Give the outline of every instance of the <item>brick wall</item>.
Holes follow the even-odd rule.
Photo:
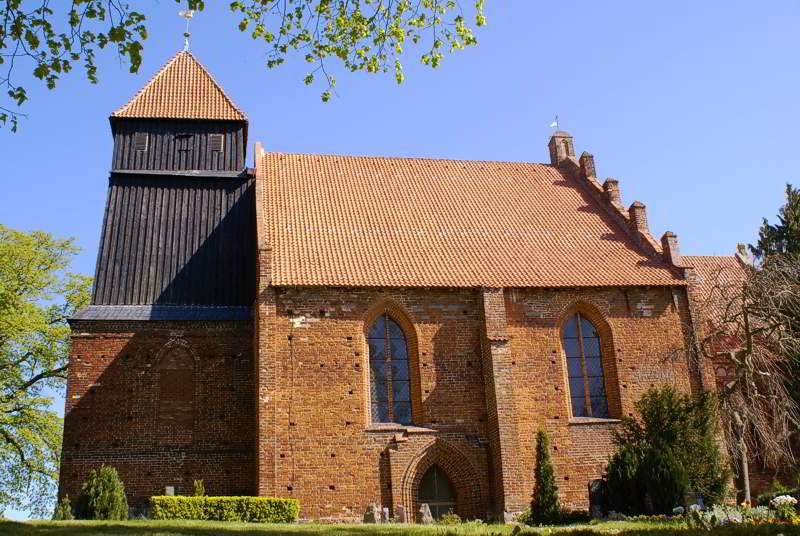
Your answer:
[[[649,288],[579,290],[261,288],[255,334],[248,323],[75,322],[68,385],[61,491],[74,495],[90,468],[104,462],[118,466],[134,504],[172,484],[180,494],[190,492],[192,480],[202,477],[210,494],[254,494],[300,498],[302,518],[358,520],[371,502],[391,508],[401,505],[412,515],[418,510],[416,491],[423,473],[435,463],[449,475],[457,494],[459,514],[469,517],[501,516],[503,511],[518,511],[528,504],[532,490],[536,431],[542,426],[550,433],[562,503],[571,509],[588,507],[588,483],[601,475],[612,449],[613,422],[570,418],[569,396],[560,333],[563,320],[577,311],[593,322],[601,334],[610,416],[631,415],[634,402],[651,386],[667,383],[689,390],[700,386],[685,353],[690,323],[683,289]],[[373,320],[386,312],[405,330],[409,350],[414,426],[371,424],[369,405],[369,358],[365,335]]]
[[[75,497],[89,470],[103,463],[115,466],[120,471],[131,505],[142,506],[151,495],[163,494],[165,486],[175,486],[176,493],[191,493],[193,479],[203,479],[208,494],[254,494],[254,389],[252,377],[252,328],[250,322],[140,322],[80,321],[73,323],[73,329],[66,400],[63,450],[59,492]]]
[[[270,458],[258,471],[259,493],[300,498],[303,518],[358,519],[370,503],[416,511],[416,479],[434,462],[451,474],[462,515],[485,517],[523,509],[531,499],[536,431],[541,425],[551,433],[562,501],[570,508],[588,508],[588,482],[600,477],[612,450],[613,422],[571,420],[560,334],[562,319],[578,310],[597,325],[603,339],[607,392],[613,418],[633,413],[633,403],[651,386],[667,383],[689,390],[698,386],[685,351],[690,323],[684,290],[667,288],[578,290],[471,290],[411,289],[271,288],[263,293],[259,313],[261,387],[260,406],[266,427],[259,416],[259,440]],[[372,320],[385,310],[403,326],[409,340],[415,427],[370,425],[368,351],[364,336]]]
[[[377,503],[391,508],[402,503],[410,511],[416,509],[409,482],[415,478],[399,460],[416,460],[418,467],[453,464],[447,453],[458,452],[463,472],[471,477],[452,478],[459,494],[472,497],[462,513],[473,516],[486,513],[489,489],[485,424],[486,418],[481,367],[479,299],[473,290],[389,290],[317,288],[262,291],[259,309],[260,401],[259,440],[270,461],[259,461],[259,493],[300,498],[302,518],[360,519],[368,504]],[[415,428],[371,426],[368,407],[369,369],[365,330],[382,311],[388,311],[407,333],[412,380],[412,394]],[[263,425],[274,411],[274,424]],[[460,485],[474,488],[458,490]]]
[[[611,418],[634,413],[633,405],[649,387],[667,384],[686,390],[692,389],[694,374],[686,352],[688,319],[685,291],[666,288],[645,289],[519,290],[507,291],[508,329],[514,361],[513,387],[518,415],[519,453],[506,464],[506,470],[514,472],[521,485],[513,491],[521,494],[516,503],[528,498],[533,488],[532,470],[535,462],[535,435],[540,426],[549,432],[553,448],[553,456],[561,500],[566,507],[586,509],[588,505],[588,483],[600,477],[613,450],[612,438],[615,423],[586,419],[572,419],[560,330],[563,320],[578,311],[595,325],[601,335],[605,383]]]

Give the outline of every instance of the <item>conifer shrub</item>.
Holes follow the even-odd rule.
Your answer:
[[[613,455],[607,467],[607,485],[608,501],[614,511],[628,515],[634,515],[644,511],[643,494],[638,477],[639,468],[641,463],[641,452],[636,447],[621,445]]]
[[[74,518],[71,502],[68,495],[65,495],[57,504],[53,515],[52,520],[56,521],[73,520]]]
[[[617,450],[610,460],[607,470],[608,498],[612,510],[629,514],[670,514],[675,507],[683,504],[685,493],[690,490],[702,495],[706,504],[713,505],[724,500],[729,476],[718,441],[718,419],[715,401],[709,394],[694,397],[680,393],[670,387],[649,389],[635,405],[638,414],[637,418],[623,418],[621,428],[614,434]]]
[[[550,524],[559,522],[561,512],[554,470],[550,456],[550,449],[549,438],[545,430],[539,430],[537,437],[535,475],[534,473],[535,485],[531,504],[529,524]]]
[[[685,493],[689,486],[688,476],[684,468],[669,448],[662,449],[647,449],[642,459],[638,469],[637,479],[643,487],[645,492],[644,496],[649,500],[649,504],[645,504],[645,508],[657,514],[670,514],[676,506],[683,505]]]
[[[103,465],[98,469],[92,469],[82,487],[76,506],[76,517],[80,519],[121,520],[128,519],[128,506],[124,486],[115,468]]]
[[[266,523],[288,523],[296,521],[299,515],[299,503],[296,499],[243,496],[212,496],[155,496],[150,499],[151,509],[151,518],[161,520],[203,520]]]
[[[198,480],[194,480],[193,482],[194,496],[196,496],[201,497],[206,495],[205,490],[204,483],[202,479]]]

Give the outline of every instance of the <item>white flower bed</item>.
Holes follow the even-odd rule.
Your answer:
[[[781,507],[792,506],[792,507],[796,506],[798,501],[794,497],[787,495],[782,495],[774,498],[770,501],[772,507],[777,509]]]

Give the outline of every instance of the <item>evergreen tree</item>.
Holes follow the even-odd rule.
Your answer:
[[[535,524],[550,524],[558,522],[561,510],[560,508],[554,470],[550,456],[549,438],[545,430],[539,430],[537,437],[535,475],[535,486],[531,506],[530,523]]]
[[[91,470],[86,481],[83,485],[76,509],[78,519],[126,520],[128,516],[128,505],[124,486],[115,468],[103,465],[97,470]]]
[[[707,394],[695,396],[679,393],[670,386],[649,389],[635,405],[638,414],[637,418],[625,417],[615,435],[617,451],[608,463],[607,476],[610,506],[613,510],[630,514],[667,514],[682,503],[685,491],[691,490],[702,495],[707,504],[717,504],[725,500],[728,474],[718,440],[718,412],[714,397]]]
[[[758,241],[755,246],[751,245],[750,249],[759,260],[764,260],[773,255],[790,254],[800,255],[800,189],[794,187],[790,184],[786,185],[786,202],[779,210],[777,224],[772,225],[765,217],[760,228]]]
[[[73,520],[74,516],[72,512],[72,508],[70,500],[68,494],[62,498],[62,499],[57,505],[52,518],[55,521]]]

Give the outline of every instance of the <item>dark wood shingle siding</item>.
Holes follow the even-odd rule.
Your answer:
[[[221,171],[242,171],[245,166],[246,144],[245,132],[246,124],[241,122],[215,121],[145,120],[115,120],[113,124],[114,146],[112,169],[116,171],[129,170],[183,171],[188,170]],[[222,151],[211,151],[211,137],[214,133],[223,135]],[[136,134],[147,134],[147,150],[136,150]]]
[[[255,297],[255,227],[254,182],[252,178],[236,179],[125,176],[114,174],[111,179],[98,259],[92,304],[97,305],[251,305]]]

